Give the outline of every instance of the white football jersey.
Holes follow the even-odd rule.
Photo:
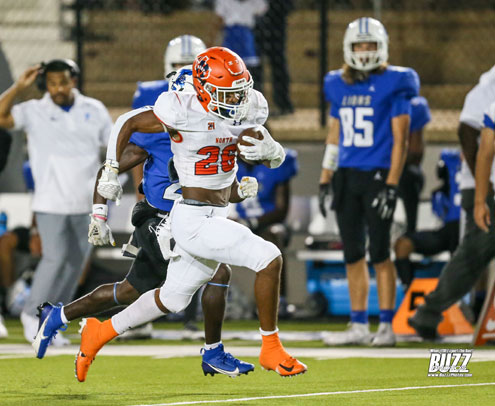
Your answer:
[[[188,92],[166,92],[161,94],[154,105],[154,113],[161,122],[169,129],[173,129],[177,131],[176,135],[171,134],[171,148],[174,155],[174,162],[179,178],[180,185],[187,187],[198,187],[215,190],[223,189],[230,186],[233,182],[237,171],[236,154],[236,146],[237,138],[243,130],[265,124],[268,114],[268,108],[267,101],[261,93],[255,90],[250,90],[249,99],[249,108],[246,118],[238,122],[223,119],[206,111],[197,99],[196,93]]]

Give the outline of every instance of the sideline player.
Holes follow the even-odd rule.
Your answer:
[[[412,253],[418,253],[424,256],[431,256],[436,255],[444,251],[449,251],[452,255],[459,243],[460,196],[457,178],[460,172],[461,162],[460,151],[455,149],[442,149],[436,169],[437,177],[442,184],[432,192],[431,203],[433,213],[443,222],[442,226],[432,229],[412,232],[408,231],[396,240],[394,245],[395,257],[395,263],[400,281],[407,288],[414,279],[415,267],[408,257]]]
[[[405,165],[399,181],[398,190],[398,194],[401,198],[403,202],[406,214],[407,226],[407,232],[412,233],[416,231],[418,210],[421,192],[424,184],[424,175],[421,166],[424,153],[424,141],[423,132],[424,128],[431,119],[431,115],[427,101],[423,96],[418,96],[411,99],[410,127],[408,147]]]
[[[327,101],[331,102],[330,123],[320,180],[320,196],[324,198],[329,192],[331,183],[334,194],[332,207],[335,211],[343,243],[351,306],[351,325],[345,332],[329,333],[324,340],[327,345],[358,344],[371,344],[375,346],[394,346],[396,341],[391,324],[395,308],[396,269],[390,258],[390,230],[397,197],[397,187],[405,161],[410,120],[410,100],[419,93],[419,77],[413,69],[388,65],[388,36],[382,23],[372,18],[364,17],[351,22],[346,30],[343,43],[345,64],[343,69],[328,72],[323,85]],[[369,330],[368,313],[369,273],[365,255],[366,231],[368,231],[370,260],[375,270],[378,288],[380,324],[376,335],[373,339]]]
[[[283,376],[297,375],[306,371],[306,366],[288,354],[283,347],[278,336],[277,317],[280,277],[282,261],[280,252],[276,246],[253,234],[247,227],[227,219],[228,201],[243,193],[236,182],[236,140],[243,130],[257,126],[264,136],[262,140],[246,137],[253,146],[239,146],[242,153],[247,160],[264,161],[273,168],[280,166],[284,159],[284,150],[262,126],[268,115],[267,101],[262,94],[252,89],[252,79],[241,58],[227,48],[213,47],[198,55],[193,65],[194,93],[172,92],[162,94],[152,110],[142,109],[133,111],[120,117],[113,129],[107,153],[106,167],[98,185],[98,192],[110,199],[116,199],[122,190],[117,178],[122,151],[133,132],[161,132],[165,126],[171,136],[175,164],[184,197],[176,202],[171,213],[171,231],[176,244],[165,282],[161,288],[146,293],[126,309],[102,323],[95,319],[87,319],[81,325],[81,346],[76,361],[76,373],[79,380],[84,380],[95,356],[104,344],[128,329],[159,317],[170,312],[177,312],[185,308],[198,288],[210,280],[221,263],[247,267],[256,272],[255,291],[262,337],[260,363],[265,369],[272,370]]]
[[[172,155],[170,148],[170,139],[167,133],[158,133],[150,134],[134,133],[125,148],[120,161],[120,170],[124,172],[145,160],[143,188],[145,199],[137,203],[133,210],[132,223],[135,227],[131,247],[126,250],[135,253],[135,259],[127,276],[123,281],[98,287],[92,292],[77,300],[62,307],[46,303],[40,307],[40,327],[33,345],[38,358],[43,358],[50,341],[65,323],[87,315],[98,313],[116,306],[131,304],[142,294],[161,285],[167,274],[168,262],[161,253],[166,251],[167,238],[158,240],[159,232],[164,228],[174,201],[180,197],[180,187],[177,182],[172,182],[168,174],[168,163]],[[223,373],[232,376],[246,374],[254,369],[254,365],[240,361],[224,351],[221,341],[221,330],[225,308],[225,299],[230,278],[230,268],[223,263],[203,292],[202,301],[205,318],[205,343],[202,366],[205,374]],[[113,244],[113,236],[106,222],[108,208],[105,199],[100,196],[95,186],[93,212],[89,229],[89,241],[96,245]],[[180,91],[188,88],[179,73],[171,83],[171,90]],[[102,168],[98,173],[97,179],[101,176]],[[190,87],[192,89],[192,77]]]
[[[467,294],[479,279],[495,255],[495,204],[492,192],[488,185],[490,174],[495,170],[486,166],[486,161],[492,161],[494,152],[492,136],[484,116],[486,110],[495,100],[495,66],[480,76],[479,83],[466,95],[461,113],[458,134],[462,148],[463,160],[460,179],[461,199],[461,206],[464,211],[465,225],[461,224],[462,240],[450,260],[442,270],[436,288],[425,297],[425,301],[407,321],[425,341],[438,338],[437,328],[443,318],[442,313]],[[487,218],[486,209],[489,213],[491,223],[479,228]],[[482,162],[482,167],[478,169],[478,162]],[[480,141],[480,131],[484,135]],[[475,184],[473,173],[477,178]]]

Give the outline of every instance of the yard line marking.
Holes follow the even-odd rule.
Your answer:
[[[304,397],[326,396],[339,395],[363,393],[383,392],[390,391],[399,391],[423,389],[451,388],[456,387],[490,386],[495,385],[495,381],[490,383],[459,384],[455,385],[441,385],[421,386],[411,387],[393,388],[373,389],[346,391],[311,393],[305,394],[283,395],[259,397],[241,398],[234,399],[214,400],[191,401],[168,403],[152,404],[132,405],[135,406],[163,406],[186,405],[206,404],[221,403],[242,402],[257,400],[282,399]]]

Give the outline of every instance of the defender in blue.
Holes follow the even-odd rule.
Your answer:
[[[411,111],[410,130],[407,155],[405,165],[399,182],[398,191],[399,196],[403,201],[406,214],[407,227],[407,231],[411,233],[416,231],[417,219],[421,192],[424,184],[424,175],[421,167],[424,151],[424,139],[423,134],[424,128],[431,119],[430,111],[427,100],[421,96],[411,98]]]
[[[281,251],[284,259],[282,269],[280,292],[281,298],[281,304],[279,310],[279,317],[284,317],[286,313],[285,298],[287,294],[287,277],[285,255],[285,251],[290,239],[290,230],[285,221],[289,210],[290,196],[290,181],[298,172],[297,151],[290,149],[286,149],[286,159],[277,169],[271,169],[262,164],[256,165],[250,165],[239,159],[237,176],[239,180],[245,176],[251,176],[257,178],[259,187],[257,197],[246,199],[235,206],[239,220],[247,226],[256,234],[269,241],[273,242]]]
[[[452,255],[459,244],[459,223],[461,208],[461,199],[458,181],[461,165],[460,151],[455,149],[442,149],[437,166],[437,177],[441,182],[441,186],[432,192],[431,203],[433,213],[443,222],[442,226],[435,229],[416,231],[408,231],[397,240],[394,246],[395,256],[395,263],[400,280],[404,286],[409,286],[413,280],[415,275],[414,264],[408,259],[411,253],[418,253],[424,256],[432,256],[448,250]]]
[[[326,214],[325,202],[331,186],[333,190],[332,207],[335,211],[342,240],[348,280],[351,305],[351,327],[345,332],[327,334],[324,340],[327,345],[358,344],[370,344],[374,346],[394,346],[396,341],[391,324],[395,308],[396,270],[390,258],[390,230],[397,197],[397,186],[403,169],[406,153],[411,111],[411,99],[419,94],[419,77],[413,69],[388,65],[388,36],[384,27],[378,20],[366,17],[350,22],[344,36],[344,65],[342,69],[329,72],[324,79],[324,91],[327,101],[331,104],[329,128],[320,180],[320,209]],[[376,273],[380,306],[380,322],[377,333],[373,338],[369,331],[367,307],[369,284],[369,275],[365,251],[367,236],[369,236],[369,259]]]

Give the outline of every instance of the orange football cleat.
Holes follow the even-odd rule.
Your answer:
[[[102,322],[95,318],[89,318],[87,319],[83,319],[80,325],[81,342],[79,351],[76,357],[75,364],[75,375],[79,382],[85,382],[89,368],[99,350],[109,341],[118,335],[113,328],[110,319]]]
[[[278,332],[268,336],[262,336],[262,346],[259,361],[262,368],[269,370],[273,370],[283,377],[293,376],[305,373],[307,370],[307,366],[295,358],[291,357],[285,350],[282,345],[278,336]]]

